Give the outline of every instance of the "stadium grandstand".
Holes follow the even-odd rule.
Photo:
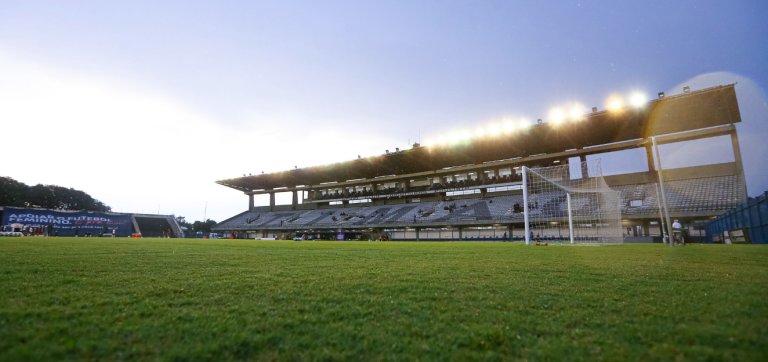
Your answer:
[[[85,236],[89,234],[93,236],[100,236],[104,227],[106,227],[106,233],[111,234],[114,228],[115,236],[122,237],[137,235],[144,237],[160,237],[185,238],[182,228],[178,223],[174,215],[146,214],[110,212],[96,212],[73,210],[57,210],[34,208],[0,207],[0,218],[3,228],[9,229],[8,231],[21,233],[25,235],[44,236],[44,227],[50,223],[53,228],[50,236]]]
[[[652,139],[664,144],[726,136],[732,139],[734,162],[662,170],[670,217],[688,228],[691,241],[704,241],[706,222],[747,200],[747,191],[735,124],[741,121],[735,90],[733,84],[694,91],[685,86],[682,94],[669,97],[660,92],[658,98],[649,102],[588,113],[558,122],[538,122],[533,125],[453,142],[424,146],[415,143],[412,148],[344,162],[216,181],[248,195],[248,208],[241,213],[218,224],[214,230],[244,238],[260,238],[304,236],[327,239],[377,239],[382,236],[394,240],[522,240],[524,236],[522,174],[521,169],[565,165],[581,165],[582,170],[571,170],[586,178],[591,177],[585,165],[587,156],[632,149],[645,149],[648,171],[603,177],[609,188],[620,192],[621,225],[627,242],[661,242],[661,229],[658,170],[653,160]],[[562,208],[563,199],[539,194],[533,211]],[[275,205],[275,193],[292,192],[292,204]],[[254,195],[269,194],[269,206],[254,207]],[[572,208],[589,210],[589,202],[582,202]],[[578,156],[582,163],[569,163]]]

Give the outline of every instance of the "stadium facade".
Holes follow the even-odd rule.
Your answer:
[[[414,145],[412,149],[389,151],[381,155],[337,163],[216,181],[248,196],[248,206],[245,211],[218,224],[214,230],[249,238],[301,234],[330,239],[376,238],[384,233],[394,240],[432,240],[521,239],[524,234],[523,215],[515,210],[515,204],[522,204],[521,169],[569,164],[571,157],[586,161],[587,156],[633,149],[645,149],[648,171],[608,176],[604,178],[611,188],[621,192],[622,226],[628,241],[660,242],[660,227],[657,167],[653,161],[652,137],[661,145],[724,136],[731,137],[734,162],[662,170],[670,216],[681,221],[695,241],[705,241],[705,222],[747,200],[747,193],[739,142],[735,124],[741,122],[734,84],[690,92],[686,86],[682,94],[668,97],[659,92],[659,98],[644,104],[591,113],[561,122],[541,122],[522,129],[431,146]],[[292,192],[292,204],[275,205],[275,193]],[[270,206],[254,207],[254,195],[269,194]],[[590,177],[585,167],[581,176]]]

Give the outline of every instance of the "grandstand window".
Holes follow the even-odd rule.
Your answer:
[[[371,199],[359,199],[355,200],[350,200],[349,202],[350,204],[361,203],[368,203],[372,202]]]
[[[505,191],[520,190],[522,189],[522,185],[515,185],[511,186],[499,187],[492,188],[488,188],[488,192],[498,192]]]
[[[339,205],[343,204],[343,201],[332,201],[334,202],[330,202],[329,205]]]
[[[454,196],[461,195],[474,194],[478,194],[482,192],[478,189],[472,189],[470,190],[465,190],[449,192],[446,192],[446,196]]]
[[[630,202],[630,206],[633,207],[639,207],[643,205],[643,200],[631,200]]]
[[[416,203],[420,202],[420,198],[413,198],[412,197],[411,202]]]

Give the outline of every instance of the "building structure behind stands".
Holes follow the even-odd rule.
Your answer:
[[[747,200],[746,183],[735,124],[741,122],[734,84],[665,97],[661,92],[659,98],[642,106],[590,113],[579,120],[566,120],[559,124],[544,123],[506,133],[452,143],[424,147],[416,143],[413,148],[339,163],[217,181],[222,185],[244,192],[248,197],[248,206],[243,212],[218,224],[214,230],[249,238],[302,235],[330,238],[369,238],[384,235],[396,240],[519,240],[523,238],[522,190],[521,167],[542,167],[566,164],[575,156],[584,162],[587,156],[632,149],[645,149],[648,171],[610,176],[604,178],[611,188],[621,192],[622,225],[629,242],[661,242],[661,232],[657,191],[658,173],[652,154],[652,136],[660,145],[723,136],[730,136],[735,162],[662,170],[670,215],[688,228],[693,241],[705,241],[705,222]],[[292,192],[292,204],[275,205],[275,193]],[[254,195],[269,194],[270,206],[254,207]]]

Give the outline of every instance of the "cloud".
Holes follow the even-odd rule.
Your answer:
[[[270,172],[352,159],[359,154],[372,156],[382,140],[374,142],[357,131],[320,124],[301,128],[281,126],[281,122],[243,112],[246,122],[230,122],[209,118],[194,107],[151,87],[122,79],[89,76],[34,62],[0,49],[0,113],[5,161],[2,174],[27,183],[55,184],[84,190],[112,207],[115,211],[157,213],[174,213],[192,219],[202,219],[208,201],[207,216],[219,221],[247,209],[247,198],[242,193],[214,184],[215,180],[239,176],[244,173]],[[290,197],[283,195],[278,199],[290,201]],[[226,124],[240,124],[235,129]]]

